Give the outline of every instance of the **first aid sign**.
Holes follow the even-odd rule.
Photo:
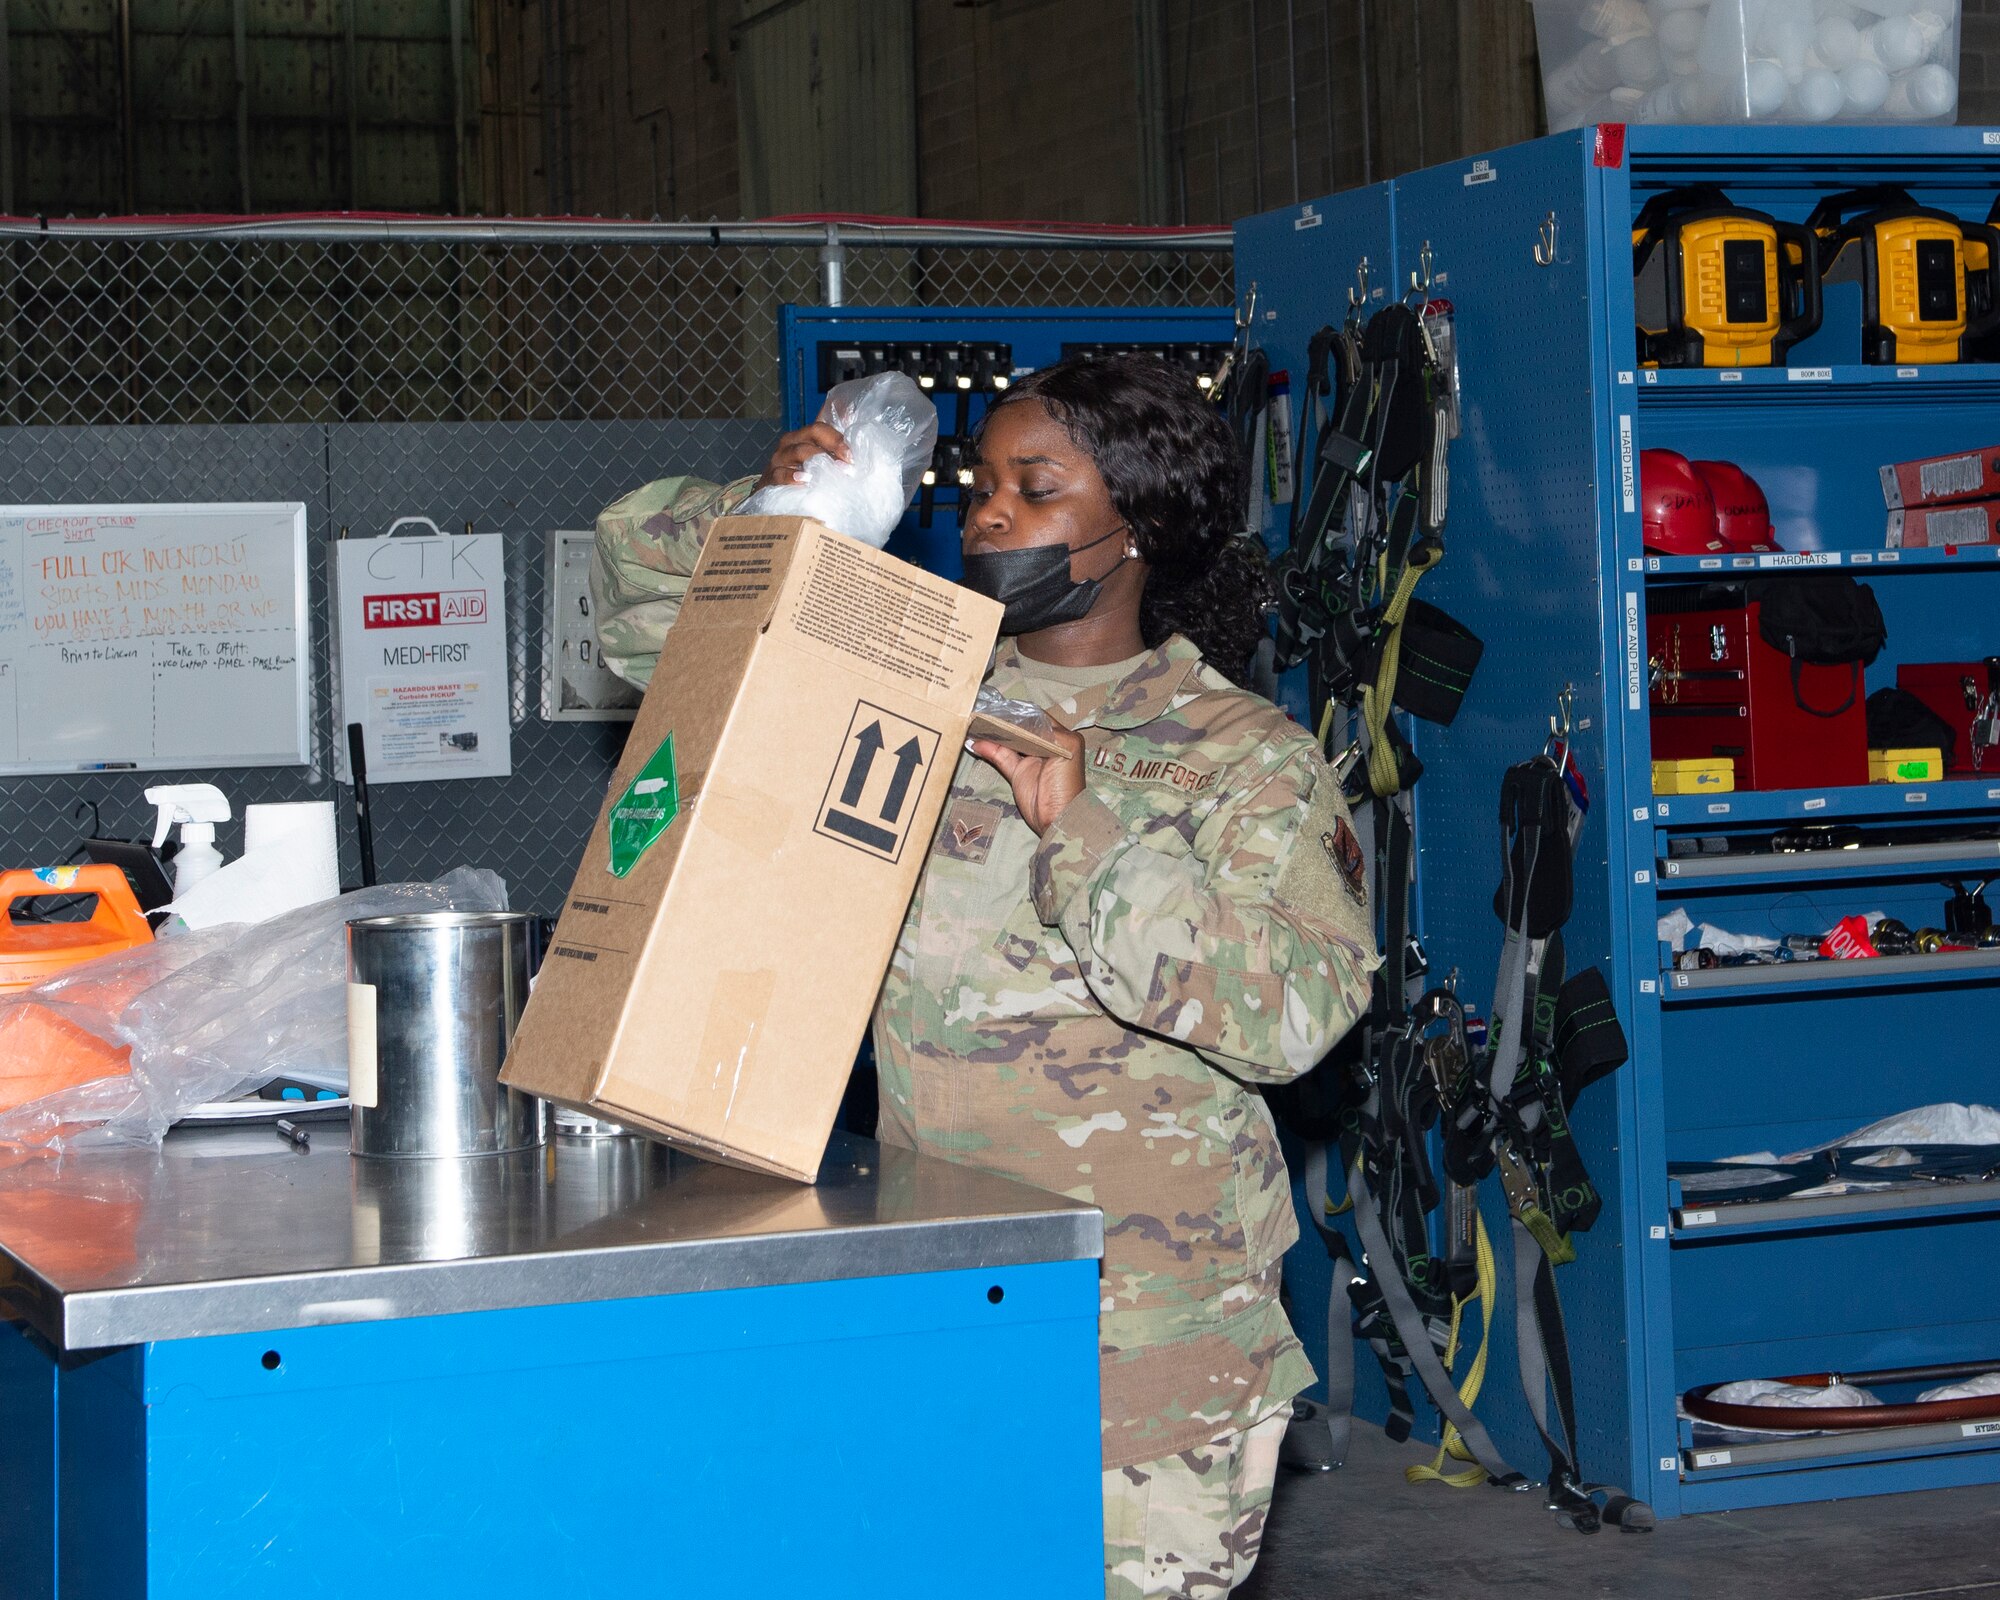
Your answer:
[[[508,776],[512,773],[504,545],[500,534],[439,534],[340,540],[334,547],[339,660],[340,724],[361,723],[370,782],[391,783]],[[345,737],[333,741],[345,780]]]
[[[423,626],[460,626],[485,622],[488,613],[487,598],[484,590],[459,591],[365,596],[363,600],[363,625],[365,629]]]

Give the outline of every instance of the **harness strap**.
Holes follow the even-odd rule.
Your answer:
[[[1433,1402],[1456,1429],[1473,1458],[1489,1476],[1506,1487],[1526,1482],[1508,1463],[1476,1416],[1459,1399],[1457,1390],[1443,1366],[1408,1289],[1395,1273],[1380,1266],[1393,1255],[1376,1213],[1375,1202],[1361,1164],[1357,1161],[1348,1172],[1349,1192],[1354,1201],[1354,1219],[1372,1274],[1412,1364]]]
[[[1328,1395],[1324,1409],[1329,1445],[1329,1467],[1343,1466],[1350,1445],[1354,1394],[1354,1359],[1350,1291],[1355,1282],[1363,1278],[1339,1230],[1329,1225],[1330,1205],[1328,1144],[1310,1145],[1303,1174],[1309,1215],[1328,1252],[1333,1268],[1327,1311],[1326,1359],[1323,1375]]]
[[[1492,1326],[1491,1309],[1496,1301],[1497,1281],[1494,1253],[1483,1221],[1475,1211],[1475,1283],[1469,1292],[1454,1299],[1449,1341],[1442,1361],[1448,1372],[1456,1363],[1465,1310],[1476,1303],[1481,1309],[1480,1341],[1464,1379],[1457,1388],[1460,1405],[1471,1411],[1482,1390],[1488,1367]],[[1454,1423],[1446,1419],[1438,1450],[1430,1463],[1406,1468],[1405,1480],[1413,1484],[1434,1480],[1456,1488],[1474,1487],[1487,1481],[1487,1471],[1477,1463]],[[1471,1463],[1465,1470],[1446,1472],[1447,1461]]]
[[[1651,1508],[1615,1486],[1582,1481],[1576,1467],[1573,1380],[1569,1346],[1554,1274],[1554,1265],[1525,1226],[1515,1222],[1516,1333],[1517,1365],[1530,1410],[1549,1456],[1548,1505],[1581,1533],[1595,1533],[1604,1522],[1628,1531],[1650,1531],[1655,1524]],[[1551,1431],[1548,1398],[1552,1391],[1555,1401],[1555,1432]]]

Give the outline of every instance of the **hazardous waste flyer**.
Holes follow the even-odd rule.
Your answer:
[[[391,781],[509,775],[511,766],[505,705],[482,674],[463,674],[437,679],[371,679],[369,683],[369,733],[371,772]]]

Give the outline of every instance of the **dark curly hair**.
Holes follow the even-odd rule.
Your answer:
[[[1260,543],[1241,534],[1242,471],[1229,426],[1186,373],[1152,356],[1134,354],[1103,358],[1071,358],[1037,370],[999,396],[987,416],[1008,405],[1037,399],[1094,462],[1149,569],[1139,617],[1144,641],[1154,647],[1176,632],[1188,638],[1214,667],[1239,684],[1248,684],[1251,658],[1265,634],[1264,609],[1270,594],[1269,567]]]

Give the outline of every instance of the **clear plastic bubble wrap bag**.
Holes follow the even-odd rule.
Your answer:
[[[985,718],[1041,740],[1055,742],[1060,726],[1044,711],[1030,702],[1006,697],[989,688],[981,687],[976,695],[974,713],[976,718]]]
[[[931,463],[939,431],[936,407],[912,378],[900,372],[887,372],[838,384],[830,391],[818,420],[831,423],[848,442],[851,459],[844,462],[823,452],[809,458],[802,469],[805,481],[767,486],[757,491],[737,509],[739,515],[804,516],[877,549],[884,547]]]
[[[200,1104],[238,1096],[281,1076],[336,1088],[346,1082],[346,923],[361,916],[508,909],[505,881],[487,869],[457,868],[434,883],[406,883],[359,890],[252,925],[233,924],[176,935],[94,962],[0,1001],[0,1094],[15,1086],[0,1115],[0,1145],[61,1150],[99,1144],[158,1145],[169,1126]],[[22,1099],[22,1086],[50,1088],[32,1099]]]

